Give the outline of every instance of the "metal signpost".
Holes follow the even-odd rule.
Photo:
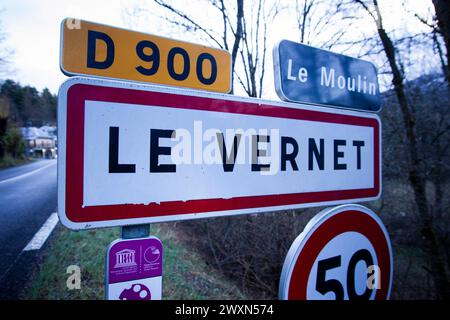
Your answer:
[[[65,19],[61,25],[61,44],[60,67],[63,73],[70,76],[75,75],[85,75],[101,77],[123,79],[135,81],[156,83],[228,93],[231,87],[231,56],[227,51],[190,43],[99,24],[81,20],[77,25],[72,24],[70,19]]]
[[[106,287],[105,292],[107,300],[161,300],[162,296],[162,276],[163,254],[163,247],[161,241],[155,237],[144,237],[146,238],[130,239],[124,240],[120,239],[111,243],[107,251],[106,260]]]
[[[61,84],[58,96],[58,213],[62,224],[73,230],[122,226],[122,238],[113,242],[107,250],[106,281],[106,298],[112,300],[157,300],[162,298],[162,242],[150,235],[150,223],[254,213],[317,206],[377,200],[381,193],[381,122],[375,113],[381,107],[376,68],[371,63],[285,40],[274,48],[275,83],[277,93],[285,103],[225,95],[231,89],[231,57],[227,51],[79,20],[67,19],[62,22],[60,67],[65,74],[74,77]],[[392,254],[388,235],[379,218],[370,210],[358,205],[343,205],[320,212],[293,243],[284,264],[280,285],[280,299],[381,299],[389,297],[392,278]],[[373,267],[375,279],[369,288],[366,270]]]
[[[283,266],[279,290],[279,297],[283,300],[367,300],[372,299],[383,300],[389,298],[392,284],[393,262],[391,245],[388,233],[379,217],[369,209],[359,205],[342,205],[337,207],[324,210],[311,219],[303,231],[293,243],[287,255]]]
[[[66,18],[61,24],[60,67],[63,73],[69,76],[78,75],[85,75],[103,78],[114,78],[145,82],[149,82],[229,93],[231,86],[231,55],[226,51],[194,44],[75,19]],[[134,225],[119,223],[113,224],[122,226],[122,238],[127,240],[118,240],[111,244],[107,252],[106,299],[129,299],[154,300],[162,298],[162,243],[157,239],[149,236],[150,224],[141,224],[143,219],[133,219],[132,211],[128,220],[132,220]],[[65,165],[57,167],[59,174],[64,176],[64,180],[59,180],[60,186],[58,190],[59,212],[65,212],[71,205],[71,197],[87,196],[91,191],[83,189],[83,182],[72,194],[72,185],[60,185],[66,183],[65,176],[70,170],[65,171],[66,151],[85,141],[84,137],[64,142],[65,148],[62,157]],[[128,250],[130,254],[127,259],[134,258],[132,265],[121,265],[117,263],[119,247],[123,253]],[[58,117],[58,125],[64,128],[60,133],[73,128],[74,123],[70,123],[63,117]],[[110,161],[109,171],[124,167]],[[102,224],[91,223],[84,223],[84,228],[102,226]],[[65,225],[70,227],[83,225],[74,220]],[[67,107],[66,101],[59,100],[59,105]],[[149,257],[155,257],[160,252],[156,261],[150,261]],[[86,150],[80,149],[80,155],[84,155]],[[81,182],[88,177],[80,176]],[[100,211],[105,209],[99,206]],[[84,123],[84,119],[78,119]],[[69,162],[71,157],[69,150]]]
[[[276,92],[282,100],[294,102],[317,104],[374,112],[380,111],[381,101],[376,68],[372,63],[362,60],[286,40],[282,40],[273,50],[274,68]]]
[[[59,139],[58,210],[62,224],[72,229],[118,226],[279,210],[378,199],[381,189],[381,155],[379,118],[374,114],[365,114],[344,110],[336,110],[233,96],[139,84],[81,78],[72,78],[64,83],[59,91],[58,128]]]

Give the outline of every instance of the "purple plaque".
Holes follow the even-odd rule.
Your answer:
[[[149,238],[130,239],[124,240],[122,239],[112,242],[107,252],[107,274],[106,281],[107,299],[112,300],[157,300],[161,299],[162,279],[162,267],[163,247],[161,241],[155,237],[147,237]]]

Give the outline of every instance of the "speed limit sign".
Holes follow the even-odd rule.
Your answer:
[[[308,223],[304,230],[295,240],[291,246],[285,259],[280,280],[279,295],[281,300],[380,300],[389,299],[392,281],[393,265],[392,251],[389,236],[381,220],[374,212],[360,205],[343,205],[323,210]]]

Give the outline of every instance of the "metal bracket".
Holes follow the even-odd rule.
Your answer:
[[[124,239],[131,239],[147,237],[150,235],[150,224],[143,224],[139,225],[123,226],[121,229],[121,238]]]

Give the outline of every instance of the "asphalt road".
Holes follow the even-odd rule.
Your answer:
[[[0,299],[12,299],[17,298],[28,276],[37,255],[35,251],[22,251],[54,211],[56,211],[57,203],[57,160],[43,160],[22,166],[0,170]]]

